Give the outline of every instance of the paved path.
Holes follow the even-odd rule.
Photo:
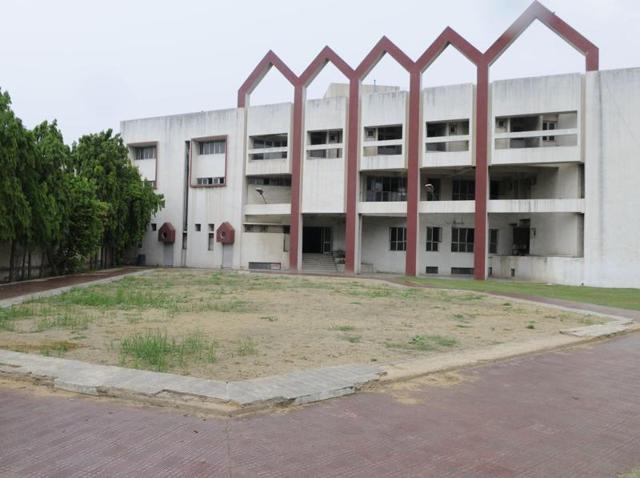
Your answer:
[[[171,409],[139,408],[113,402],[45,393],[0,384],[0,476],[153,476],[250,476],[307,477],[311,476],[484,477],[514,477],[575,478],[612,477],[640,464],[640,333],[573,349],[523,357],[467,370],[461,374],[462,382],[447,386],[410,382],[390,391],[358,394],[283,413],[225,420],[196,418]]]
[[[28,294],[47,291],[53,289],[81,284],[92,281],[104,279],[141,270],[139,267],[122,267],[111,269],[101,270],[65,276],[58,276],[49,278],[4,284],[0,285],[0,300],[9,299]]]

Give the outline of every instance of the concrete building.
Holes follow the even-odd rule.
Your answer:
[[[153,219],[140,251],[151,265],[306,271],[385,272],[416,274],[461,275],[614,287],[640,287],[640,221],[636,213],[640,208],[640,68],[598,71],[598,48],[537,1],[483,54],[448,27],[415,62],[384,37],[355,69],[349,66],[329,48],[325,48],[298,77],[272,52],[268,53],[240,88],[236,109],[124,121],[120,131],[141,174],[166,197],[166,207]],[[585,55],[586,72],[489,82],[490,66],[536,18]],[[477,67],[477,83],[425,88],[420,84],[431,63],[450,45],[457,49]],[[294,87],[294,102],[251,107],[249,95],[271,67],[276,67]],[[362,85],[362,80],[386,53],[410,73],[410,90]],[[329,61],[347,77],[348,84],[332,84],[322,99],[306,100],[305,89]]]

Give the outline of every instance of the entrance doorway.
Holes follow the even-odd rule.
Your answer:
[[[332,252],[332,231],[331,227],[303,227],[303,234],[302,253],[323,253],[328,254]]]

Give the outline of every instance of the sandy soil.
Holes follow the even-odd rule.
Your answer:
[[[133,365],[120,354],[120,341],[136,333],[157,329],[178,341],[192,333],[215,342],[215,363],[199,358],[170,366],[168,371],[203,377],[234,380],[284,373],[300,369],[348,363],[386,363],[458,350],[463,350],[557,334],[562,329],[596,323],[593,317],[476,293],[434,289],[407,288],[366,279],[305,277],[240,273],[225,273],[202,270],[158,270],[144,276],[130,277],[123,281],[82,290],[76,293],[125,297],[121,300],[89,307],[62,295],[19,306],[25,316],[11,322],[13,330],[0,330],[0,347],[23,351],[38,352],[104,364]],[[59,317],[75,319],[80,323],[46,327],[38,324]],[[151,306],[136,303],[141,296],[149,299]]]

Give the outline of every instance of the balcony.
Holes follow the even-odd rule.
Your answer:
[[[584,213],[585,209],[584,199],[575,198],[577,199],[514,199],[490,200],[488,204],[488,213],[522,213],[526,214],[533,213]]]
[[[262,203],[264,204],[246,204],[244,207],[244,212],[245,216],[252,216],[275,215],[291,215],[291,203],[278,203],[268,204]]]
[[[360,170],[397,170],[406,168],[405,156],[402,154],[403,140],[391,140],[367,141],[363,148],[363,154],[360,166]]]
[[[364,215],[396,216],[406,215],[407,211],[407,206],[405,201],[389,202],[371,202],[361,201],[359,204],[359,212]]]
[[[422,200],[419,204],[419,213],[424,214],[432,214],[436,213],[441,214],[452,214],[475,213],[475,201],[471,200],[460,200],[452,201],[448,200],[426,201]]]

